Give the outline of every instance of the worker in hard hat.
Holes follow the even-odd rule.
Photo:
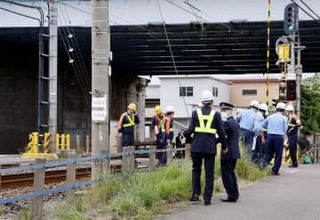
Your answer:
[[[220,158],[221,170],[221,174],[222,180],[225,190],[227,194],[227,197],[221,199],[221,201],[226,202],[236,202],[239,197],[239,191],[237,182],[237,178],[235,173],[235,169],[237,161],[240,157],[239,141],[240,133],[240,129],[239,124],[232,114],[234,106],[230,103],[222,102],[219,104],[222,116],[223,126],[226,136],[226,143],[228,147],[228,151],[226,153],[222,152]]]
[[[290,156],[292,164],[288,167],[292,168],[296,168],[298,167],[297,152],[298,132],[299,127],[302,125],[300,118],[296,115],[294,111],[294,107],[292,105],[288,105],[286,108],[286,109],[288,116],[288,128],[287,132],[289,149],[290,152]]]
[[[245,151],[250,158],[251,158],[252,154],[252,150],[254,137],[255,136],[254,125],[257,118],[257,113],[259,105],[259,102],[256,100],[252,100],[250,103],[249,109],[242,110],[239,115],[240,126],[241,130],[241,137],[244,143],[245,149]]]
[[[163,124],[164,116],[162,109],[160,105],[156,105],[154,109],[154,115],[152,119],[152,126],[153,130],[156,140],[156,145],[157,149],[162,149],[162,130],[161,125]],[[157,159],[160,160],[161,153],[157,153],[156,156]]]
[[[267,152],[264,159],[262,166],[263,167],[267,166],[269,164],[273,157],[275,157],[275,161],[273,166],[272,169],[272,174],[275,175],[279,175],[279,171],[281,166],[284,140],[284,136],[288,128],[288,120],[286,116],[284,116],[286,106],[284,103],[280,102],[276,104],[276,110],[277,112],[269,116],[264,120],[263,125],[264,128],[267,128]]]
[[[206,90],[202,92],[201,97],[201,101],[204,106],[192,112],[192,116],[191,123],[189,127],[183,134],[187,137],[194,133],[191,148],[191,154],[193,166],[192,171],[192,184],[193,192],[190,201],[199,201],[199,197],[201,194],[201,188],[200,179],[203,159],[204,160],[205,176],[205,188],[203,196],[204,200],[204,203],[206,206],[211,205],[211,200],[213,191],[214,181],[214,170],[216,150],[217,139],[215,138],[217,133],[221,139],[221,142],[223,153],[226,153],[228,149],[226,145],[225,135],[222,127],[221,114],[212,109],[214,99],[213,95],[211,91]]]
[[[164,120],[163,119],[161,127],[162,133],[162,143],[161,145],[162,149],[167,149],[167,146],[172,144],[172,141],[174,137],[173,122],[173,118],[175,111],[173,107],[171,106],[167,106],[166,108]],[[165,152],[161,152],[160,157],[159,164],[160,166],[164,166],[167,165],[167,153]]]
[[[266,150],[266,144],[265,146],[266,140],[266,129],[263,128],[262,124],[265,119],[266,119],[268,112],[268,107],[265,103],[261,103],[258,108],[257,117],[256,122],[255,120],[254,132],[255,130],[257,136],[256,140],[256,144],[254,149],[252,153],[252,159],[256,164],[260,165],[264,157]]]
[[[118,124],[118,133],[120,137],[121,135],[121,145],[122,149],[120,150],[123,150],[123,147],[132,146],[134,145],[134,128],[135,124],[139,124],[139,118],[137,114],[136,104],[132,103],[130,103],[127,109],[127,112],[123,113],[120,118]]]

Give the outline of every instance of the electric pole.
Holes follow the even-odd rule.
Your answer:
[[[55,136],[57,132],[57,80],[58,76],[57,69],[58,61],[57,63],[58,49],[58,28],[57,15],[58,17],[57,0],[49,0],[49,37],[50,35],[49,42],[49,80],[50,78],[49,85],[49,131],[51,135],[50,149],[53,153],[55,150]]]
[[[103,149],[109,152],[109,108],[110,110],[109,101],[109,86],[110,80],[109,69],[110,47],[110,38],[109,15],[109,0],[92,0],[92,76],[92,87],[91,91],[92,99],[92,126],[91,130],[92,156],[100,154]],[[102,162],[97,163],[93,162],[92,165],[92,179],[95,180],[102,174]]]

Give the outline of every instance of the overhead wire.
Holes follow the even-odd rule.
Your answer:
[[[294,0],[291,0],[291,2],[292,2],[300,9],[307,15],[319,24],[320,24],[320,20],[317,19],[312,15],[305,9],[299,4]]]
[[[157,3],[160,16],[162,21],[163,27],[167,42],[171,57],[174,68],[176,75],[179,75],[175,60],[173,52],[170,41],[167,31],[167,30],[164,18],[161,7],[159,0],[157,0]],[[187,118],[189,118],[189,111],[186,103],[185,96],[182,96],[186,111],[187,115]],[[180,89],[182,88],[180,79],[178,80],[179,84],[179,93],[181,92]],[[187,96],[187,92],[186,90],[186,94]],[[187,91],[187,88],[186,89]]]
[[[267,43],[266,60],[266,103],[268,106],[269,102],[270,82],[269,76],[270,72],[270,49],[271,31],[270,25],[271,23],[271,0],[268,0],[267,9]]]
[[[60,7],[62,16],[65,22],[70,25],[70,27],[67,25],[66,27],[69,35],[70,33],[72,36],[70,39],[71,45],[74,50],[75,56],[75,62],[78,63],[80,70],[81,68],[82,75],[86,85],[90,91],[91,85],[90,87],[89,76],[89,72],[86,67],[83,56],[82,55],[81,49],[78,42],[76,34],[72,26],[71,25],[71,20],[69,16],[66,11],[64,11],[62,7]]]
[[[318,14],[303,0],[299,0],[306,8],[307,6],[307,10],[308,8],[315,16],[316,14],[316,16],[320,21],[320,17],[319,14]]]

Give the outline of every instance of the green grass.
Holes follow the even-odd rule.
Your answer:
[[[66,220],[71,220],[76,219],[85,220],[90,219],[90,211],[95,209],[98,214],[112,217],[118,219],[153,219],[158,214],[166,211],[169,207],[178,202],[186,201],[191,195],[192,190],[191,185],[191,163],[172,163],[169,167],[162,168],[150,173],[135,173],[127,177],[116,179],[107,178],[82,194],[76,196],[75,207],[69,207],[57,208],[55,216],[59,219]],[[271,172],[268,169],[261,171],[252,163],[248,159],[245,155],[237,162],[236,172],[240,179],[248,181],[254,181],[266,176]],[[220,175],[220,160],[216,156],[215,173],[215,186],[214,190],[219,193],[224,191]],[[204,172],[202,172],[201,184],[204,185]]]

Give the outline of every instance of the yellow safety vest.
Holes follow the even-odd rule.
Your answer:
[[[294,115],[293,113],[290,117],[289,115],[288,123],[288,127],[297,127],[295,126],[297,125],[292,123],[292,119]]]
[[[165,132],[166,130],[165,123],[166,125],[166,118],[165,118],[161,120],[161,128],[162,132]],[[173,131],[173,127],[170,127],[169,132],[172,132]]]
[[[195,132],[202,133],[216,134],[216,129],[212,128],[211,127],[214,117],[215,113],[212,109],[209,115],[203,115],[201,109],[198,109],[197,112],[197,114],[199,122],[199,127],[197,127],[195,128]],[[205,124],[204,120],[205,121],[206,119],[207,123]]]
[[[128,123],[122,125],[123,128],[131,127],[135,125],[134,118],[134,116],[131,116],[131,118],[128,114],[127,116],[128,120]]]

